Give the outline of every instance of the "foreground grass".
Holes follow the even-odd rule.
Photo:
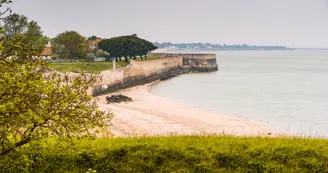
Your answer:
[[[113,63],[111,62],[61,62],[59,63],[52,63],[53,68],[58,71],[61,72],[75,72],[77,73],[82,72],[86,72],[96,74],[100,74],[101,72],[102,71],[109,70],[113,68]],[[116,67],[119,68],[125,67],[130,64],[129,63],[129,62],[120,61],[116,63]],[[159,56],[148,56],[147,60],[159,59],[161,57]],[[137,60],[140,60],[140,58],[137,58]]]
[[[284,138],[263,138],[253,137],[249,138],[237,137],[197,136],[181,136],[175,137],[128,138],[81,140],[76,146],[62,144],[58,144],[53,140],[48,140],[36,145],[31,145],[21,149],[10,156],[0,159],[0,170],[7,172],[21,172],[25,171],[34,172],[85,172],[90,168],[98,173],[107,172],[198,172],[309,172],[328,172],[328,141],[320,139]]]

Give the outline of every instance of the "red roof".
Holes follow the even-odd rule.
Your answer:
[[[95,40],[90,40],[88,43],[89,48],[89,52],[93,52],[96,47],[100,41],[101,42],[103,39],[102,38],[98,38]]]
[[[102,38],[98,38],[95,40],[90,40],[89,42],[89,46],[94,46],[98,45],[99,42],[103,40]]]
[[[44,56],[51,56],[52,54],[52,47],[45,47],[42,52],[41,55]]]

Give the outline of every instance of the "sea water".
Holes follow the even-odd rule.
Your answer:
[[[195,73],[182,75],[159,83],[151,88],[151,93],[172,99],[183,103],[192,106],[231,116],[246,118],[269,126],[283,132],[289,132],[306,136],[328,136],[328,50],[261,50],[249,51],[229,51],[207,52],[210,53],[216,53],[219,71],[208,73]]]

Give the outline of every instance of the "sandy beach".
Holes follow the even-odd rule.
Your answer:
[[[132,98],[133,102],[114,104],[107,104],[105,98],[109,94],[96,97],[100,110],[110,110],[114,112],[115,116],[112,121],[112,125],[110,128],[110,132],[114,134],[114,136],[147,136],[170,135],[193,135],[200,134],[205,135],[220,134],[240,136],[277,136],[279,132],[262,124],[253,122],[246,119],[235,117],[218,114],[197,108],[192,107],[149,93],[149,89],[152,84],[146,84],[148,85],[139,86],[120,91],[112,94],[122,94]]]

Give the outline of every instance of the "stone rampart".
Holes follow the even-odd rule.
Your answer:
[[[216,55],[214,54],[183,54],[183,65],[190,68],[194,71],[201,72],[218,71],[218,68],[216,60]]]
[[[159,59],[143,61],[131,60],[130,66],[123,68],[104,71],[98,76],[97,82],[95,86],[88,92],[94,96],[95,96],[119,90],[160,80],[164,80],[178,75],[190,72],[202,72],[217,71],[218,69],[216,61],[216,54],[170,54]]]

